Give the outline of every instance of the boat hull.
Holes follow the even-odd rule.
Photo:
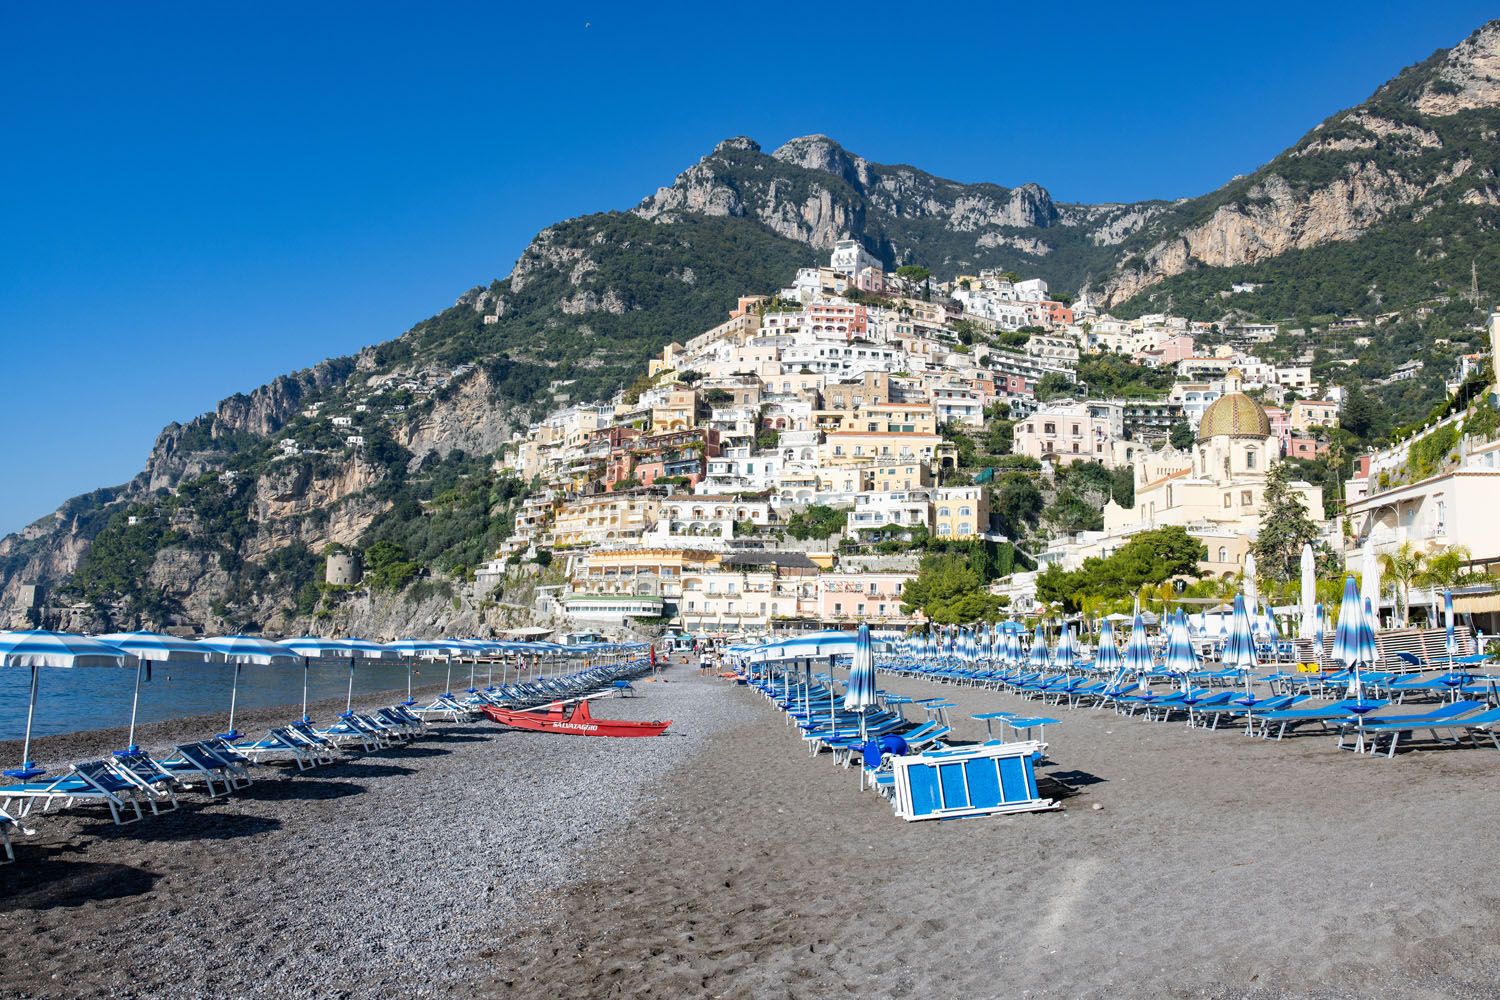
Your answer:
[[[491,706],[480,708],[481,713],[493,721],[516,729],[565,735],[622,738],[659,736],[671,725],[671,720],[638,721],[593,718],[586,700],[569,705],[556,703],[534,710],[512,710]]]

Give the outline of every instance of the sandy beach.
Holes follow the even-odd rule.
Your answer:
[[[1379,761],[1337,752],[1325,736],[1274,743],[1091,711],[1058,709],[1063,724],[1047,729],[1054,763],[1040,772],[1072,787],[1062,812],[908,825],[825,756],[815,760],[757,692],[677,667],[667,683],[638,682],[643,698],[602,702],[600,714],[674,718],[671,735],[653,740],[594,740],[505,732],[485,723],[446,727],[417,744],[291,778],[262,780],[245,794],[118,830],[104,822],[42,816],[36,837],[20,839],[21,862],[0,870],[0,932],[9,943],[0,992],[19,997],[389,996],[1060,997],[1493,997],[1500,978],[1500,896],[1486,870],[1500,843],[1494,821],[1500,796],[1494,751],[1421,752]],[[949,696],[958,738],[983,737],[970,712],[1037,707],[1006,695],[882,676],[882,686],[905,694]],[[42,742],[38,756],[51,763],[113,745],[113,734],[85,734]],[[188,720],[145,733],[152,747],[207,730]]]

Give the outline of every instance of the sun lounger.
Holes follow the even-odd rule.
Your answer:
[[[1369,752],[1373,755],[1377,754],[1381,736],[1385,736],[1388,743],[1386,757],[1393,757],[1401,735],[1421,730],[1430,730],[1436,739],[1437,729],[1455,730],[1477,721],[1486,708],[1486,703],[1478,701],[1460,701],[1442,705],[1427,713],[1344,721],[1340,728],[1338,745],[1342,749],[1360,749],[1362,739],[1369,739]],[[1345,738],[1349,735],[1355,736],[1357,742],[1351,746],[1345,746]]]
[[[1310,723],[1316,723],[1326,729],[1337,725],[1340,721],[1356,718],[1359,713],[1355,710],[1363,707],[1370,712],[1389,703],[1383,700],[1370,700],[1346,699],[1329,705],[1309,708],[1296,708],[1259,713],[1252,718],[1251,722],[1260,724],[1262,738],[1269,739],[1272,728],[1276,730],[1275,739],[1281,740],[1287,732]]]
[[[116,825],[123,825],[139,821],[144,815],[140,806],[145,793],[136,785],[116,774],[101,760],[71,766],[67,774],[50,780],[29,782],[0,787],[0,808],[19,819],[29,815],[39,803],[43,812],[48,812],[55,805],[71,808],[95,805],[105,805]]]
[[[160,761],[160,766],[178,778],[185,788],[191,788],[200,781],[211,798],[225,795],[251,784],[253,780],[244,764],[204,743],[188,743],[176,747],[176,755]]]
[[[104,762],[111,771],[142,790],[145,794],[143,798],[154,814],[178,809],[177,791],[182,787],[176,777],[144,752],[130,753],[119,752],[111,759]]]
[[[287,728],[272,728],[265,737],[256,741],[226,744],[232,752],[257,762],[282,761],[291,760],[300,771],[314,767],[320,762],[318,755],[310,751],[304,740]]]
[[[1045,750],[1045,744],[1029,741],[1020,743],[982,745],[941,752],[896,757],[891,759],[895,813],[908,821],[990,815],[1058,808],[1056,803],[1038,795],[1033,766]]]
[[[23,826],[20,821],[4,810],[0,808],[0,848],[3,848],[4,858],[2,863],[15,862],[15,856],[12,841],[12,831],[17,831],[30,836],[34,831]]]

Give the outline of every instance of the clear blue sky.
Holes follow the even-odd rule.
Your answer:
[[[1215,5],[978,5],[949,20],[921,21],[922,5],[694,4],[625,13],[625,4],[556,2],[508,11],[505,4],[144,3],[6,4],[0,19],[0,332],[6,391],[0,415],[0,531],[16,529],[77,492],[126,480],[139,469],[159,429],[284,372],[397,335],[471,286],[505,274],[535,231],[553,221],[591,211],[629,207],[729,135],[750,134],[769,149],[795,135],[822,131],[876,162],[907,162],[959,180],[1038,181],[1061,200],[1124,200],[1199,194],[1263,162],[1331,112],[1359,101],[1400,68],[1458,41],[1495,11],[1478,2]]]

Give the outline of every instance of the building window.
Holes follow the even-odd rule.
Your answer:
[[[1256,469],[1256,452],[1254,448],[1248,448],[1246,451],[1246,468],[1252,470]]]
[[[1228,493],[1226,493],[1223,498],[1223,507],[1228,510],[1231,506],[1231,495]]]
[[[938,513],[940,517],[946,517],[950,516],[950,508],[945,507],[940,508]]]
[[[1251,506],[1253,502],[1253,493],[1249,490],[1243,490],[1241,493],[1241,506],[1246,507]]]

